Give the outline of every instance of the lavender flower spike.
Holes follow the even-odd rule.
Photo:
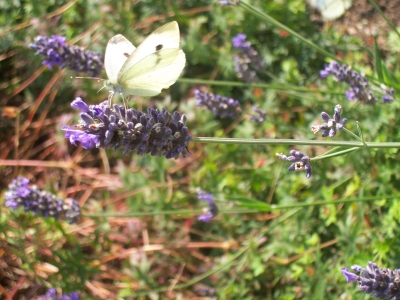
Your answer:
[[[71,46],[65,43],[66,38],[62,36],[53,36],[52,37],[42,36],[37,36],[34,42],[30,46],[31,49],[36,50],[36,55],[43,55],[45,58],[42,63],[52,70],[55,65],[57,65],[61,68],[67,68],[73,71],[85,73],[92,77],[96,77],[100,74],[103,64],[102,56],[97,52],[89,51],[77,46]]]
[[[45,295],[41,296],[38,297],[37,300],[80,300],[80,297],[78,293],[76,292],[71,292],[69,295],[65,294],[58,296],[56,289],[52,288],[50,288],[46,293]]]
[[[72,129],[65,125],[60,129],[65,130],[65,137],[69,139],[72,144],[76,145],[76,142],[80,142],[85,149],[98,148],[111,148],[116,150],[121,149],[125,155],[133,151],[140,155],[150,154],[153,156],[163,156],[177,159],[181,154],[184,158],[188,154],[187,149],[191,136],[188,129],[185,125],[186,121],[186,116],[176,112],[171,115],[164,108],[160,111],[152,108],[148,109],[147,114],[135,109],[127,109],[122,105],[114,105],[110,109],[108,100],[96,105],[88,105],[79,97],[72,102],[71,106],[80,110],[81,121],[75,126],[79,129]]]
[[[239,101],[235,100],[231,98],[221,96],[217,94],[216,95],[207,92],[203,93],[198,90],[194,90],[194,94],[197,100],[197,106],[204,107],[211,111],[215,116],[219,116],[222,118],[228,117],[234,119],[241,113],[242,109],[241,109]]]
[[[217,216],[218,214],[218,208],[214,202],[213,201],[213,194],[209,193],[206,192],[200,189],[198,191],[198,198],[199,200],[203,200],[207,202],[209,206],[206,210],[204,214],[200,215],[198,218],[199,221],[208,222],[213,218]]]
[[[389,103],[393,101],[394,100],[394,96],[395,92],[394,88],[389,88],[385,86],[387,85],[381,84],[381,88],[382,88],[384,92],[384,96],[382,98],[385,103]]]
[[[256,105],[252,106],[252,108],[254,112],[254,114],[250,116],[249,120],[256,123],[263,123],[265,120],[267,114],[266,111],[262,110]]]
[[[391,270],[386,268],[379,268],[375,263],[369,262],[368,263],[366,268],[356,265],[352,266],[351,268],[355,273],[350,272],[347,268],[342,268],[341,271],[347,282],[357,281],[359,290],[371,295],[372,298],[387,299],[400,299],[400,269]],[[360,275],[354,274],[356,273]]]
[[[288,171],[301,171],[305,170],[306,172],[306,177],[309,178],[311,177],[312,173],[311,165],[309,157],[307,156],[303,153],[299,151],[293,150],[290,151],[291,156],[287,156],[281,153],[276,153],[276,157],[277,156],[282,160],[283,160],[291,162],[293,163],[289,166]]]
[[[5,206],[9,207],[14,210],[18,207],[23,207],[26,212],[31,211],[36,215],[40,215],[46,218],[51,217],[58,219],[62,218],[67,220],[71,223],[75,223],[80,215],[80,208],[78,203],[76,200],[69,198],[64,200],[46,191],[39,191],[36,186],[28,186],[29,182],[29,179],[19,176],[18,178],[13,180],[4,196],[5,200]]]
[[[234,55],[235,70],[239,78],[246,82],[253,83],[259,81],[256,72],[260,71],[265,68],[265,64],[263,60],[259,56],[257,51],[251,46],[250,42],[246,41],[246,34],[240,33],[232,39],[232,43],[234,47],[238,50],[238,55]]]
[[[360,103],[367,104],[372,104],[376,102],[377,98],[373,95],[371,91],[368,87],[369,85],[368,81],[363,73],[359,73],[353,70],[349,66],[345,65],[340,65],[336,61],[332,61],[330,64],[325,66],[325,69],[321,70],[320,73],[321,78],[325,78],[330,75],[334,76],[335,81],[340,82],[345,82],[349,86],[349,90],[345,92],[347,98],[351,101],[356,101]]]
[[[341,118],[341,113],[342,109],[341,105],[336,105],[334,111],[334,115],[332,119],[329,114],[325,112],[321,112],[321,116],[325,122],[326,123],[324,123],[320,125],[315,125],[311,127],[311,131],[315,134],[319,132],[320,131],[322,131],[322,137],[326,137],[328,136],[332,138],[336,135],[337,131],[343,129],[348,120],[345,118]]]

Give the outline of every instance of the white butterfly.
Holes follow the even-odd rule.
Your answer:
[[[352,3],[352,0],[308,0],[309,4],[315,8],[321,11],[322,17],[327,20],[333,20],[338,18],[343,15],[346,10],[351,7]]]
[[[180,37],[178,23],[174,21],[161,26],[151,33],[137,48],[123,36],[120,34],[116,35],[109,40],[106,50],[105,57],[105,68],[109,80],[105,82],[106,87],[110,90],[110,99],[116,92],[124,96],[132,95],[143,96],[154,96],[159,94],[161,90],[169,87],[176,81],[183,69],[186,61],[184,52],[179,47]]]

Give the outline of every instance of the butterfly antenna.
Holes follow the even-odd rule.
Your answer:
[[[96,80],[100,81],[105,79],[103,79],[94,77],[75,77],[71,76],[71,79],[89,79]]]
[[[104,86],[100,88],[97,92],[98,93],[104,88],[107,86],[105,84]]]

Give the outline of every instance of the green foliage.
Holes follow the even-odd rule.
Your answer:
[[[40,186],[80,200],[83,216],[78,224],[72,225],[23,213],[0,206],[0,251],[17,272],[26,276],[31,288],[29,295],[39,295],[34,286],[62,288],[63,292],[79,291],[83,299],[174,299],[200,296],[221,299],[364,299],[354,284],[346,284],[339,268],[373,261],[383,267],[396,268],[400,266],[397,234],[400,216],[398,174],[398,148],[362,148],[343,155],[344,146],[269,144],[190,143],[188,158],[175,161],[159,157],[123,156],[120,151],[76,148],[59,136],[60,126],[70,123],[76,112],[69,107],[75,96],[81,96],[91,105],[107,99],[107,91],[98,91],[103,84],[87,79],[71,79],[75,74],[68,70],[40,70],[42,57],[35,56],[29,45],[37,35],[64,35],[70,41],[89,50],[104,53],[109,38],[120,32],[137,46],[154,29],[167,22],[177,20],[181,33],[181,45],[187,60],[182,80],[153,99],[131,98],[127,106],[145,110],[149,107],[163,107],[185,113],[191,136],[248,139],[276,139],[323,140],[309,131],[312,125],[324,123],[319,114],[324,111],[332,116],[334,106],[339,103],[347,120],[346,129],[358,135],[356,120],[366,142],[386,143],[398,141],[400,136],[397,123],[400,105],[397,99],[389,104],[364,105],[348,101],[344,93],[348,86],[331,78],[320,79],[319,71],[336,55],[337,60],[365,73],[378,98],[382,97],[381,82],[400,91],[398,52],[400,48],[399,36],[392,29],[376,37],[373,44],[366,45],[359,37],[344,34],[338,22],[324,24],[310,19],[310,7],[302,0],[252,1],[253,12],[242,5],[227,7],[201,0],[181,1],[59,1],[0,1],[0,69],[3,75],[0,80],[3,114],[1,118],[2,160],[14,162],[16,157],[22,162],[1,166],[3,191],[16,174],[23,174]],[[233,58],[238,51],[232,46],[232,37],[243,32],[265,63],[265,68],[257,74],[263,86],[242,85],[236,73]],[[244,113],[236,120],[222,119],[197,106],[193,94],[194,88],[204,88],[211,92],[236,99],[240,102]],[[337,156],[312,161],[313,175],[308,180],[303,172],[287,172],[288,162],[277,160],[276,153],[288,154],[291,149],[299,150],[314,158],[328,152]],[[221,213],[209,223],[201,223],[196,218],[208,204],[196,198],[198,188],[212,193]],[[247,120],[254,104],[267,111],[266,122],[256,123]],[[331,141],[360,141],[342,129]],[[260,12],[296,32],[299,36],[290,34],[272,22],[267,22]],[[18,110],[18,118],[7,112],[10,106]],[[380,37],[386,41],[386,50],[380,49]],[[6,286],[0,282],[9,293],[15,283]]]

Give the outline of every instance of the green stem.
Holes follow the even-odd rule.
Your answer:
[[[331,154],[326,154],[311,158],[310,160],[312,161],[316,161],[326,159],[328,158],[340,156],[351,152],[357,151],[361,149],[360,147],[355,147],[341,151],[336,152]]]
[[[364,141],[361,139],[361,138],[351,131],[344,127],[343,128],[344,132],[345,131],[354,137],[362,142]]]
[[[146,212],[120,213],[116,213],[112,212],[108,213],[93,213],[83,214],[83,216],[91,218],[102,217],[108,218],[109,217],[127,218],[136,217],[152,216],[167,215],[174,215],[191,214],[189,215],[195,214],[199,214],[203,213],[203,209],[195,209],[191,210],[170,210],[155,212]],[[219,213],[224,214],[234,214],[255,213],[259,213],[261,210],[253,209],[233,209],[225,210],[221,209],[223,210],[219,210]]]
[[[252,6],[242,0],[242,1],[239,2],[239,6],[240,6],[244,9],[250,13],[279,28],[289,33],[308,45],[315,49],[322,54],[335,60],[339,62],[343,62],[339,59],[333,54],[327,51],[311,41],[307,39],[288,27],[278,21],[272,17],[256,9]]]
[[[375,148],[400,148],[400,142],[388,142],[384,143],[376,142],[367,142],[364,144],[361,142],[335,141],[309,140],[283,139],[254,139],[232,138],[226,138],[204,137],[193,137],[191,142],[204,143],[232,144],[243,145],[298,145],[321,146],[329,146],[352,147]]]
[[[399,198],[400,194],[397,194],[393,195],[386,195],[374,196],[359,198],[342,199],[338,199],[330,201],[319,201],[307,203],[296,203],[285,205],[271,205],[271,209],[274,210],[279,210],[291,208],[307,207],[314,206],[333,204],[337,204],[357,202],[363,202],[377,200],[388,199]]]
[[[191,214],[196,213],[202,213],[203,211],[199,209],[197,210],[168,210],[157,212],[152,211],[150,212],[138,212],[122,214],[120,213],[112,213],[114,212],[108,213],[92,213],[84,214],[84,216],[89,217],[136,217],[147,216],[168,215]]]
[[[296,203],[285,205],[277,205],[265,206],[264,209],[232,209],[226,210],[222,209],[218,211],[221,214],[235,214],[256,213],[272,211],[272,210],[276,211],[293,208],[298,208],[323,205],[344,203],[361,202],[386,199],[400,198],[400,194],[395,194],[393,195],[383,195],[366,197],[360,198],[340,199],[325,201],[319,201],[304,203]],[[110,217],[127,218],[144,216],[165,215],[171,215],[173,214],[178,215],[183,213],[179,210],[175,210],[173,211],[152,212],[148,212],[120,213],[103,213],[85,214],[82,216],[89,217]],[[189,210],[183,212],[186,214],[193,214],[200,213],[203,211],[198,209],[196,210]],[[225,199],[228,201],[230,199]]]
[[[319,93],[337,95],[343,95],[343,91],[339,92],[340,91],[323,90],[313,89],[293,86],[287,87],[289,86],[271,84],[255,83],[248,83],[229,81],[202,80],[202,79],[179,78],[177,81],[181,83],[197,84],[212,85],[222,86],[226,86],[247,87],[262,88],[274,90],[280,90],[284,91],[287,90],[301,92]]]
[[[366,143],[364,139],[360,124],[357,120],[356,122],[357,130],[358,130],[359,136],[361,140],[365,147]]]

